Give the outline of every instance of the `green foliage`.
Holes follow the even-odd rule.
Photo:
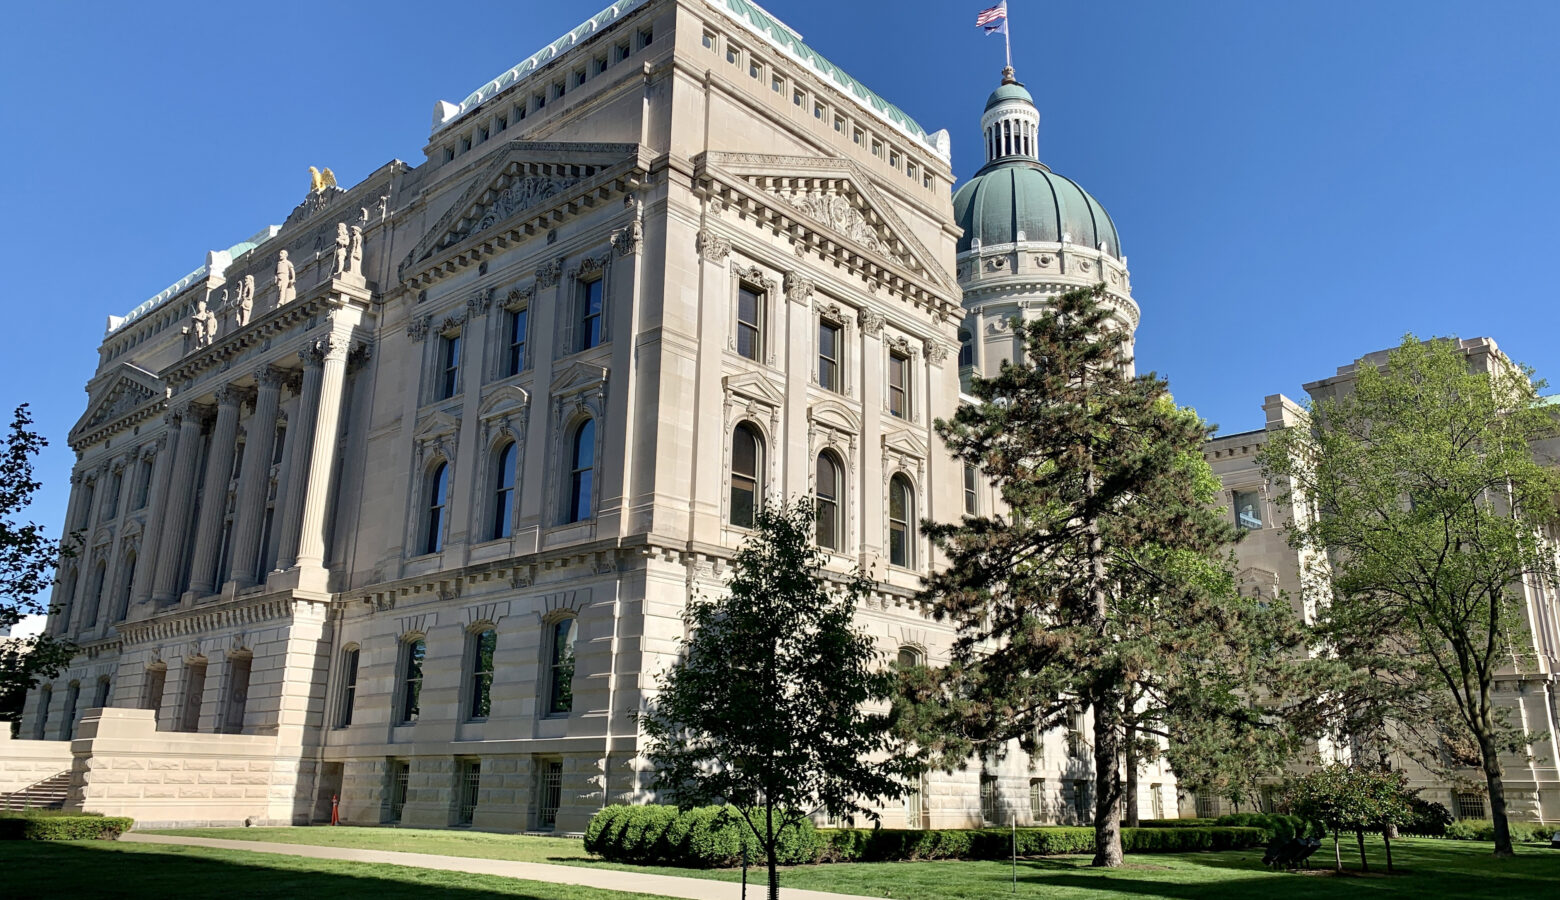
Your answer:
[[[585,835],[585,849],[610,861],[698,868],[730,867],[741,863],[745,853],[749,862],[763,856],[762,848],[738,811],[723,807],[702,807],[685,810],[666,805],[615,805],[604,808],[592,818]],[[824,840],[808,819],[784,832],[777,845],[778,863],[788,865],[816,862],[824,850]]]
[[[684,641],[682,657],[662,676],[650,709],[639,717],[646,736],[645,757],[656,767],[656,786],[685,810],[700,806],[731,806],[757,839],[768,867],[772,893],[786,833],[805,833],[808,815],[819,809],[842,818],[878,819],[868,802],[897,799],[918,767],[902,741],[890,735],[888,715],[866,710],[888,705],[896,678],[880,661],[874,640],[855,626],[855,610],[866,603],[873,585],[858,573],[835,583],[823,577],[824,556],[814,541],[816,521],[809,501],[767,504],[757,512],[754,532],[735,555],[725,594],[712,601],[698,599],[688,605],[685,619],[692,635]]]
[[[1320,829],[1312,823],[1308,823],[1301,816],[1263,813],[1238,813],[1221,816],[1215,821],[1218,826],[1253,827],[1262,829],[1267,840],[1318,836]]]
[[[1494,823],[1490,820],[1463,819],[1452,822],[1445,826],[1444,835],[1448,839],[1492,842],[1495,838]],[[1548,842],[1556,829],[1552,826],[1521,822],[1509,822],[1510,839],[1516,843]]]
[[[1171,756],[1172,765],[1204,757],[1230,735],[1242,743],[1219,758],[1246,764],[1255,758],[1274,771],[1289,747],[1258,702],[1285,680],[1257,672],[1280,665],[1300,639],[1281,607],[1268,608],[1236,593],[1229,547],[1238,538],[1233,524],[1210,504],[1218,485],[1201,454],[1211,428],[1192,411],[1177,406],[1160,377],[1128,374],[1127,333],[1114,322],[1113,302],[1102,285],[1061,295],[1039,317],[1016,328],[1023,352],[991,378],[973,377],[969,390],[977,402],[963,405],[936,429],[955,459],[978,470],[999,492],[1006,515],[966,516],[956,523],[924,522],[923,529],[949,560],[946,568],[928,580],[924,593],[938,619],[951,621],[957,633],[946,670],[905,675],[896,712],[901,732],[926,748],[934,761],[950,769],[1015,739],[1031,752],[1039,735],[1089,708],[1094,715],[1095,811],[1099,865],[1119,865],[1120,760],[1157,751],[1156,735],[1196,744],[1196,752]]]
[[[823,859],[832,862],[875,862],[909,860],[974,859],[994,860],[1009,858],[1015,852],[1022,857],[1091,853],[1096,851],[1094,828],[1058,826],[1016,829],[928,830],[904,829],[846,829],[822,831],[827,844]],[[1196,825],[1188,827],[1128,828],[1122,830],[1123,849],[1127,852],[1168,852],[1239,849],[1260,845],[1264,838],[1261,828],[1236,828]]]
[[[1416,794],[1409,800],[1410,814],[1408,822],[1402,825],[1400,830],[1407,834],[1428,837],[1441,837],[1446,835],[1448,826],[1453,823],[1453,816],[1445,806],[1437,802],[1426,800]]]
[[[133,827],[133,819],[126,817],[109,817],[94,813],[66,813],[58,811],[0,811],[0,840],[72,841],[77,840],[114,840]]]
[[[1310,513],[1296,516],[1289,539],[1312,560],[1305,577],[1332,596],[1319,606],[1318,643],[1332,652],[1344,674],[1325,724],[1337,736],[1362,744],[1383,760],[1392,748],[1406,750],[1444,768],[1481,765],[1488,787],[1499,855],[1509,854],[1500,754],[1525,751],[1526,737],[1497,711],[1492,689],[1494,674],[1510,664],[1526,601],[1524,584],[1554,577],[1554,557],[1542,539],[1543,529],[1559,520],[1560,472],[1534,457],[1534,445],[1555,432],[1555,410],[1542,402],[1531,372],[1499,356],[1471,358],[1456,339],[1420,341],[1409,334],[1381,365],[1360,365],[1353,391],[1315,400],[1309,429],[1289,429],[1270,440],[1260,457],[1265,471],[1290,487],[1281,500]]]
[[[73,555],[74,542],[63,546],[57,540],[47,537],[42,527],[20,519],[40,484],[33,476],[32,459],[48,442],[27,427],[33,422],[26,403],[17,408],[4,447],[0,449],[0,630],[16,625],[24,616],[49,612],[43,598],[53,583],[57,560]],[[31,639],[0,643],[0,721],[19,722],[27,693],[42,679],[52,678],[65,668],[75,649],[73,645],[46,634]]]
[[[1203,818],[1190,817],[1177,819],[1146,819],[1141,821],[1141,827],[1166,828],[1190,827],[1213,826],[1218,820],[1214,818]]]

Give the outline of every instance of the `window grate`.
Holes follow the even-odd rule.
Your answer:
[[[402,761],[392,763],[391,781],[390,814],[392,821],[400,822],[407,797],[409,777],[409,763]]]
[[[480,761],[470,761],[463,766],[457,824],[466,825],[472,824],[480,790]]]
[[[1481,819],[1486,818],[1484,797],[1478,793],[1468,792],[1459,792],[1456,796],[1458,815],[1459,819]]]
[[[544,764],[540,781],[538,820],[540,828],[552,828],[556,826],[557,816],[561,801],[561,788],[562,766],[561,762],[553,761]]]

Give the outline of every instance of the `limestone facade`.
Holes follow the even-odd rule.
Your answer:
[[[69,437],[78,457],[66,523],[85,543],[61,573],[48,628],[82,645],[68,671],[30,696],[18,744],[71,741],[73,805],[164,823],[303,822],[322,817],[337,794],[345,822],[578,832],[603,803],[651,799],[634,720],[675,651],[689,595],[718,590],[755,498],[829,494],[832,568],[865,567],[882,585],[859,616],[889,660],[944,660],[952,635],[913,600],[920,576],[939,563],[915,521],[956,516],[971,499],[931,427],[958,404],[961,302],[948,144],[810,50],[794,32],[745,0],[621,0],[458,103],[439,102],[422,165],[392,161],[346,189],[321,176],[284,222],[230,248],[124,317],[111,317],[84,415]],[[1040,758],[1010,757],[928,780],[916,797],[885,811],[887,824],[1076,821],[1088,807],[1089,753],[1079,735],[1051,734]],[[1161,773],[1143,778],[1142,814],[1174,809],[1173,780]]]

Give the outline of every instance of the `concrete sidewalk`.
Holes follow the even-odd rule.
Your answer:
[[[504,877],[693,900],[739,900],[741,893],[740,883],[661,875],[592,867],[560,865],[403,852],[312,846],[267,842],[142,834],[131,832],[123,835],[119,840],[134,843],[191,846],[275,854],[307,858],[396,865]],[[781,900],[877,900],[853,895],[782,888]],[[749,898],[760,900],[765,896],[764,871],[757,870],[758,882],[749,881]]]

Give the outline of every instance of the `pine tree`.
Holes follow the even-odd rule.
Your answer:
[[[879,819],[868,803],[903,797],[907,779],[918,772],[915,760],[890,733],[886,710],[895,681],[869,637],[854,626],[854,613],[874,588],[860,573],[840,579],[823,573],[824,557],[814,542],[815,520],[812,504],[804,500],[785,506],[770,503],[756,513],[755,531],[734,557],[726,593],[713,600],[694,600],[685,613],[690,632],[679,660],[662,676],[649,710],[640,717],[648,741],[643,755],[657,768],[656,786],[685,808],[708,804],[730,804],[752,832],[766,855],[771,899],[778,898],[777,850],[783,833],[820,809],[833,817]]]
[[[998,490],[1006,513],[922,526],[948,557],[948,566],[929,580],[925,592],[939,618],[951,619],[958,631],[949,666],[934,677],[905,678],[900,725],[945,766],[974,754],[992,752],[1013,738],[1032,751],[1039,734],[1087,708],[1093,711],[1096,865],[1120,866],[1121,759],[1126,749],[1140,756],[1147,736],[1164,735],[1169,712],[1193,704],[1213,714],[1244,707],[1229,700],[1255,652],[1254,623],[1283,615],[1236,593],[1227,550],[1238,534],[1212,504],[1218,484],[1200,454],[1210,430],[1196,415],[1175,405],[1165,381],[1153,375],[1131,376],[1125,334],[1114,325],[1100,286],[1061,295],[1039,318],[1018,327],[1023,356],[992,378],[974,378],[970,390],[976,400],[936,427],[955,458],[977,468]]]
[[[1542,402],[1530,372],[1492,354],[1487,372],[1474,366],[1455,340],[1418,341],[1410,334],[1381,367],[1360,365],[1351,394],[1319,400],[1312,405],[1310,429],[1291,429],[1271,441],[1262,455],[1265,469],[1286,479],[1321,512],[1291,529],[1291,544],[1314,559],[1309,576],[1330,588],[1330,602],[1320,613],[1319,631],[1325,646],[1350,673],[1349,696],[1336,710],[1331,729],[1373,747],[1433,743],[1452,749],[1448,763],[1477,763],[1488,787],[1497,856],[1511,855],[1500,753],[1526,751],[1527,738],[1496,707],[1492,689],[1497,674],[1524,660],[1512,637],[1524,633],[1525,584],[1554,584],[1554,548],[1543,535],[1559,521],[1560,478],[1552,460],[1535,458],[1557,427],[1553,409]]]

